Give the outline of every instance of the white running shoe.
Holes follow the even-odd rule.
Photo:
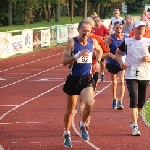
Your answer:
[[[132,135],[135,136],[140,136],[141,134],[139,130],[138,131],[138,126],[132,126]]]

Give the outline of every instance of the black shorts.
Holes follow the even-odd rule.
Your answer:
[[[93,75],[93,77],[95,84],[96,85],[98,81],[98,72],[95,72]],[[95,88],[95,87],[94,86],[94,88]]]
[[[63,91],[68,95],[80,95],[81,91],[85,88],[90,87],[90,86],[94,88],[93,89],[94,91],[95,83],[93,79],[92,75],[84,76],[74,76],[70,75],[66,77],[68,78],[67,79],[63,87]]]
[[[111,64],[108,64],[107,62],[106,67],[108,71],[109,72],[113,74],[117,74],[118,72],[122,71],[121,67],[119,66],[115,66]]]

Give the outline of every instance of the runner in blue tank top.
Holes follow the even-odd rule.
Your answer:
[[[108,58],[106,62],[106,67],[107,69],[110,74],[111,79],[112,83],[112,93],[113,97],[112,104],[112,108],[115,109],[121,110],[125,107],[122,104],[122,100],[124,96],[125,89],[124,82],[124,77],[125,71],[120,68],[120,64],[115,60],[115,55],[114,58]],[[115,22],[114,25],[114,29],[115,33],[110,35],[107,39],[107,40],[105,41],[109,43],[110,51],[114,56],[115,54],[117,49],[121,44],[127,36],[122,33],[122,31],[123,27],[121,22]],[[125,53],[126,52],[122,53],[122,60],[125,59],[126,55]],[[117,82],[117,76],[119,77],[118,81],[118,85]],[[117,96],[117,92],[118,94],[119,92],[118,97],[117,99]],[[118,93],[117,91],[117,86],[118,87]]]
[[[63,91],[66,93],[67,97],[67,107],[66,112],[64,116],[64,123],[65,127],[64,136],[64,146],[67,147],[72,147],[72,145],[70,131],[72,116],[75,110],[77,99],[80,94],[83,98],[85,105],[83,113],[82,119],[80,122],[80,130],[81,136],[84,140],[88,140],[89,139],[89,135],[86,129],[86,121],[89,116],[90,116],[93,106],[94,100],[93,102],[94,96],[93,91],[95,86],[93,78],[91,74],[92,60],[92,54],[94,47],[96,51],[97,64],[96,62],[95,67],[94,66],[95,71],[99,70],[100,65],[100,61],[103,54],[103,52],[100,46],[96,40],[94,39],[90,39],[89,37],[91,33],[92,28],[89,22],[80,22],[78,28],[79,35],[76,37],[68,40],[66,46],[66,48],[63,55],[62,60],[63,65],[69,65],[69,74],[65,83],[63,87]]]
[[[89,57],[87,56],[82,57],[82,63],[78,63],[77,61],[75,62],[71,65],[70,66],[70,74],[73,76],[83,76],[91,74],[92,61],[90,62],[88,62],[92,57],[93,49],[93,42],[91,38],[88,38],[88,44],[84,46],[80,44],[80,42],[77,38],[77,37],[72,38],[74,39],[74,49],[73,53],[74,55],[83,50],[89,50],[90,55],[91,54],[90,56],[91,58],[87,58]]]

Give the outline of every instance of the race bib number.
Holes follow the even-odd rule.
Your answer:
[[[145,76],[145,71],[143,67],[137,66],[133,66],[131,67],[130,76],[140,78],[144,78]]]
[[[77,63],[92,63],[92,52],[90,52],[88,56],[81,56],[81,57],[77,59]]]

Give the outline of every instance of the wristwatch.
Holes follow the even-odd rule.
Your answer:
[[[98,60],[96,61],[100,64],[102,62]]]

